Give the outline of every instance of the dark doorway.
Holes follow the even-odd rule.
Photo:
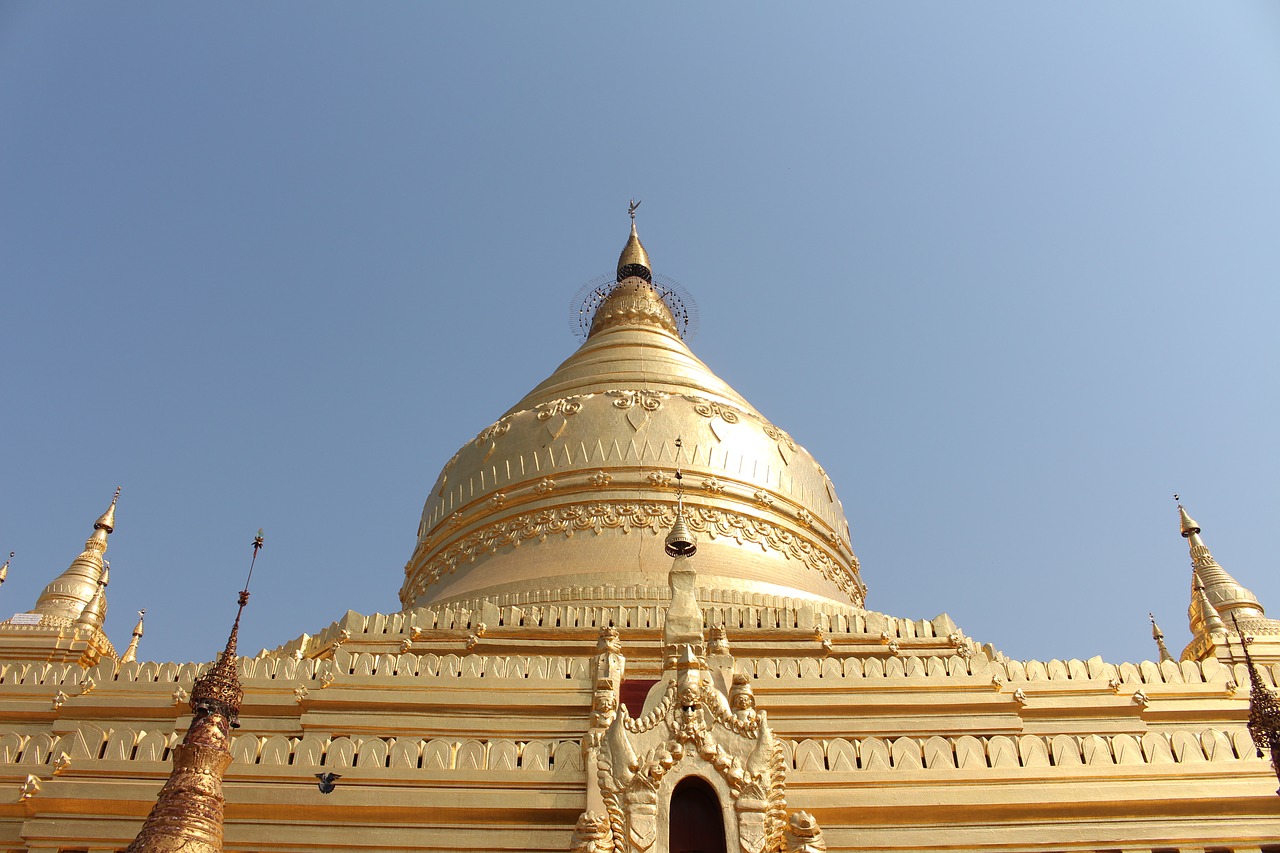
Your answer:
[[[703,779],[696,777],[689,777],[678,783],[672,795],[669,814],[670,820],[669,853],[727,853],[724,821],[719,801],[714,789]]]
[[[620,704],[626,705],[629,713],[633,717],[641,716],[645,700],[651,688],[657,683],[657,679],[624,679],[620,689]]]

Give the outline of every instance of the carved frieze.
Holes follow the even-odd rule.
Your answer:
[[[471,532],[443,549],[424,564],[410,568],[405,601],[412,601],[441,576],[481,554],[504,546],[556,536],[570,537],[580,531],[602,532],[612,530],[628,533],[646,530],[656,535],[665,533],[674,521],[674,507],[670,504],[646,501],[636,502],[601,501],[539,510],[503,520]],[[685,519],[691,530],[713,539],[726,536],[740,544],[751,543],[795,559],[821,574],[857,602],[862,600],[862,587],[857,576],[858,563],[855,557],[846,563],[812,541],[767,520],[726,510],[686,504]],[[507,495],[500,493],[493,498],[505,501]]]
[[[582,410],[584,400],[594,395],[586,395],[584,396],[576,396],[554,400],[537,406],[534,410],[539,421],[546,421],[557,415],[568,417],[576,414]]]
[[[624,410],[639,407],[645,411],[652,413],[657,411],[662,407],[663,401],[669,397],[668,393],[642,390],[612,390],[605,393],[612,398],[612,405],[616,408]]]

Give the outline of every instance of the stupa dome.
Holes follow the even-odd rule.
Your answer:
[[[500,606],[557,599],[613,605],[645,598],[644,589],[665,588],[670,562],[662,543],[675,518],[678,485],[683,491],[684,520],[698,541],[696,563],[699,588],[708,599],[727,600],[740,593],[861,607],[865,593],[849,538],[849,528],[832,483],[816,460],[699,360],[680,337],[673,313],[652,284],[647,255],[633,229],[619,262],[619,278],[596,311],[585,343],[547,378],[455,454],[443,467],[424,506],[417,544],[400,595],[404,607],[484,600]]]

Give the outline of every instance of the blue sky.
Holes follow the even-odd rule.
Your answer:
[[[1269,3],[667,5],[281,4],[3,4],[0,19],[0,552],[17,551],[0,610],[21,611],[74,558],[117,484],[125,486],[111,547],[108,632],[122,646],[140,607],[149,608],[144,657],[206,659],[222,644],[258,526],[268,534],[241,640],[248,653],[322,628],[348,610],[392,612],[424,498],[442,463],[570,354],[569,300],[584,282],[610,270],[627,232],[626,200],[641,197],[640,229],[656,268],[692,291],[702,314],[694,352],[827,467],[844,502],[874,609],[919,619],[947,611],[967,633],[1016,657],[1151,657],[1147,611],[1156,612],[1176,653],[1187,640],[1188,560],[1170,495],[1180,491],[1219,561],[1280,616],[1277,547],[1280,157],[1280,9]]]

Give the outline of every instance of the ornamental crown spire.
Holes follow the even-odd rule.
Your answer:
[[[652,282],[652,272],[648,255],[638,236],[636,228],[636,211],[642,202],[631,200],[629,207],[629,213],[631,220],[631,228],[630,235],[620,255],[617,267],[617,280],[621,281],[630,277],[638,277],[648,282]]]

